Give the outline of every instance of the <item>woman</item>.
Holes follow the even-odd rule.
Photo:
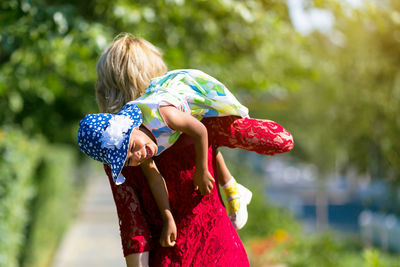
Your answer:
[[[195,163],[195,156],[193,144],[188,136],[182,135],[174,145],[154,160],[166,180],[171,208],[178,230],[176,245],[171,248],[163,248],[158,243],[162,222],[159,212],[140,167],[125,167],[122,173],[127,179],[124,184],[116,186],[110,177],[110,169],[106,167],[117,208],[124,254],[128,266],[147,266],[148,253],[150,256],[150,266],[248,266],[247,255],[239,238],[228,217],[221,200],[219,190],[215,189],[208,195],[202,196],[194,190],[192,181]],[[96,88],[96,96],[101,111],[116,112],[127,102],[139,96],[148,85],[151,79],[164,73],[166,69],[160,54],[156,48],[144,40],[125,35],[117,38],[101,57],[97,65],[98,81]],[[218,176],[216,172],[217,150],[218,146],[238,147],[269,155],[289,151],[293,146],[292,136],[278,124],[268,121],[246,119],[230,116],[228,117],[202,119],[209,132],[208,165],[209,171],[217,181]],[[144,54],[137,51],[146,51]],[[145,75],[137,75],[138,72]]]

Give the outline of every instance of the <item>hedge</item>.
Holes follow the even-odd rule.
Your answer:
[[[76,166],[75,159],[75,153],[68,147],[50,146],[44,150],[42,163],[35,177],[35,185],[37,189],[37,193],[32,203],[31,216],[31,222],[28,224],[26,245],[22,255],[22,266],[35,266],[39,267],[50,266],[54,255],[62,236],[69,224],[77,206],[78,194],[76,187],[75,179],[79,176],[73,167]]]
[[[0,130],[0,266],[12,267],[17,266],[20,252],[23,248],[24,238],[24,231],[30,215],[29,209],[29,204],[37,191],[33,183],[34,174],[40,160],[41,151],[43,146],[41,140],[29,140],[20,132],[12,129]]]
[[[82,175],[79,173],[75,159],[77,151],[69,146],[62,146],[50,144],[43,139],[29,137],[16,128],[2,128],[0,132],[0,266],[11,267],[21,266],[38,267],[50,266],[54,254],[61,238],[76,209],[83,183],[79,182]]]

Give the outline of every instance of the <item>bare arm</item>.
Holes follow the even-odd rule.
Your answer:
[[[177,234],[176,226],[170,208],[167,188],[164,179],[158,170],[156,164],[152,159],[148,159],[141,164],[141,168],[147,179],[150,189],[162,216],[163,223],[163,227],[161,235],[160,240],[161,245],[165,247],[174,246]]]
[[[202,123],[192,116],[180,111],[172,106],[162,106],[159,110],[165,121],[168,126],[174,130],[182,132],[190,136],[194,139],[195,150],[196,154],[196,167],[194,176],[194,180],[195,186],[197,186],[202,194],[209,194],[213,187],[212,183],[215,182],[208,170],[207,162],[208,142],[207,129]]]

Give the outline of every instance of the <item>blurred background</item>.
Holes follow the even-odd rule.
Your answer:
[[[203,70],[226,84],[242,103],[248,106],[252,117],[276,120],[294,135],[295,149],[284,155],[268,157],[237,150],[222,150],[236,179],[254,191],[247,225],[239,233],[245,244],[252,266],[400,266],[400,118],[400,2],[395,0],[168,0],[116,1],[98,0],[2,0],[0,7],[0,266],[51,266],[62,239],[76,219],[91,176],[99,172],[98,178],[108,184],[100,164],[89,164],[75,144],[78,122],[86,113],[97,112],[94,94],[96,76],[95,65],[101,53],[119,32],[128,32],[148,40],[161,49],[169,68],[195,68]]]

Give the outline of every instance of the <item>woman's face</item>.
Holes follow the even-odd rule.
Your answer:
[[[155,142],[144,132],[137,128],[132,131],[130,137],[128,152],[127,157],[125,162],[125,166],[136,166],[140,165],[144,161],[153,157],[158,152],[158,148]]]

